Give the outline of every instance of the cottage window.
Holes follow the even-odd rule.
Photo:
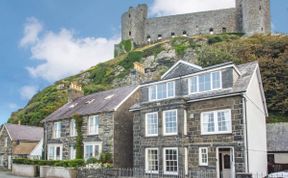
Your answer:
[[[62,160],[62,145],[48,145],[48,160]]]
[[[145,151],[145,172],[148,173],[158,173],[159,169],[159,163],[158,148],[146,148]]]
[[[76,136],[77,135],[76,128],[76,123],[75,119],[72,119],[70,122],[70,136]]]
[[[201,134],[205,134],[203,135],[210,134],[216,134],[231,133],[231,110],[229,109],[225,110],[223,110],[208,112],[201,113]]]
[[[61,136],[61,122],[55,122],[53,126],[53,138],[60,138]]]
[[[8,137],[5,137],[5,142],[4,140],[5,144],[4,142],[4,147],[7,147],[8,145]]]
[[[76,159],[76,149],[75,145],[71,145],[70,148],[70,160]]]
[[[172,82],[168,82],[155,85],[149,87],[149,100],[151,101],[155,100],[159,100],[169,98],[171,98],[175,96],[175,83],[173,80]]]
[[[190,94],[196,93],[199,92],[204,92],[219,89],[223,88],[222,87],[222,83],[221,72],[219,71],[215,71],[217,72],[212,72],[191,77],[189,80],[189,90]]]
[[[96,135],[98,134],[99,124],[99,116],[97,115],[92,115],[94,116],[89,116],[88,121],[88,134],[91,135]]]
[[[199,150],[199,165],[202,166],[208,166],[208,148],[206,147],[200,147]]]
[[[164,160],[164,174],[168,174],[177,175],[178,173],[178,149],[176,148],[164,148],[164,156],[163,154]]]
[[[145,117],[146,121],[145,121],[146,123],[145,125],[146,129],[146,136],[157,136],[158,134],[158,113],[156,112],[154,113],[147,113],[146,115],[146,119]]]
[[[101,152],[102,146],[100,142],[92,142],[90,143],[84,143],[84,156],[85,160],[86,160],[93,157],[95,158],[99,158]]]
[[[164,111],[163,114],[163,129],[164,127],[163,132],[164,132],[163,135],[177,135],[177,110],[171,110],[167,111]]]

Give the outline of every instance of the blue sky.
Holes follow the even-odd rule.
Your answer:
[[[112,58],[113,54],[113,44],[119,41],[120,37],[120,15],[130,7],[142,3],[146,3],[151,7],[150,16],[161,15],[174,14],[208,8],[221,8],[217,6],[230,7],[234,0],[217,0],[217,3],[206,6],[204,2],[213,0],[182,0],[183,3],[175,2],[175,0],[126,0],[122,1],[110,0],[87,0],[83,1],[69,0],[27,0],[23,1],[15,0],[0,0],[0,61],[1,59],[0,68],[0,124],[6,122],[12,112],[24,106],[34,94],[55,81],[78,72],[107,59]],[[271,0],[271,10],[272,22],[274,31],[288,33],[288,1],[280,0]]]

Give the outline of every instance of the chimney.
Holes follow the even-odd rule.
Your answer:
[[[80,86],[76,83],[75,82],[71,82],[71,83],[68,90],[68,102],[71,102],[75,100],[80,97],[84,96],[84,94],[82,90],[82,87]]]

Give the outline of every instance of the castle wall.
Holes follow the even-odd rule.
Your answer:
[[[153,18],[147,20],[145,26],[145,35],[146,41],[149,35],[152,41],[157,40],[159,35],[165,38],[171,37],[172,32],[177,36],[183,35],[183,32],[186,31],[188,36],[199,34],[209,34],[212,29],[214,34],[226,32],[238,32],[237,28],[235,15],[236,13],[236,8],[231,8],[227,9],[211,11],[202,12],[186,14],[177,15]]]

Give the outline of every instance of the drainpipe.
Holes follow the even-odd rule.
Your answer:
[[[243,93],[242,103],[243,107],[243,114],[244,130],[244,144],[245,150],[244,148],[245,154],[244,152],[245,156],[245,167],[246,173],[249,173],[249,157],[248,140],[248,133],[247,116],[247,103],[246,105],[247,100],[244,95]]]

